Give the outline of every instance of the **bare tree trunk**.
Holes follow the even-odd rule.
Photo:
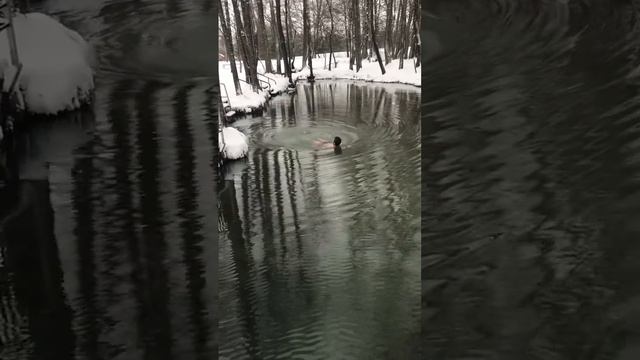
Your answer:
[[[312,48],[311,53],[314,57],[317,52],[319,35],[321,26],[321,17],[323,13],[322,8],[322,0],[316,0],[316,10],[317,12],[315,20],[314,18],[315,23],[314,28],[315,30],[312,44]]]
[[[271,31],[273,39],[274,49],[274,53],[276,56],[277,63],[276,68],[277,73],[280,74],[282,73],[281,62],[282,57],[280,51],[278,44],[279,44],[278,37],[275,12],[273,4],[273,0],[269,0],[270,7],[271,21]]]
[[[369,13],[368,0],[362,0],[359,15],[360,26],[361,42],[362,59],[371,62],[371,58],[372,54],[370,53],[371,47],[370,45],[371,43],[369,36],[369,32],[368,17]]]
[[[406,14],[407,0],[401,0],[401,5],[399,9],[400,11],[400,17],[397,28],[398,28],[398,32],[396,38],[399,45],[398,57],[399,59],[399,69],[403,69],[404,63],[404,59],[406,55],[406,41],[405,43],[406,35],[405,37],[406,31]]]
[[[406,22],[405,29],[403,33],[405,38],[403,39],[405,47],[405,58],[407,59],[414,56],[413,51],[413,44],[411,41],[413,37],[413,0],[411,0],[411,4],[408,0],[407,6],[412,6],[406,10],[408,11]]]
[[[330,16],[330,27],[331,25],[329,36],[329,71],[331,71],[331,58],[333,55],[335,60],[335,56],[333,54],[333,49],[332,45],[333,41],[334,25],[334,19],[332,9],[332,5],[330,1],[331,0],[326,0]]]
[[[280,0],[275,0],[276,12],[276,23],[279,37],[280,41],[280,51],[282,55],[284,64],[285,72],[289,80],[290,85],[294,84],[293,83],[291,74],[291,70],[289,66],[289,62],[284,32],[282,26],[281,11],[281,7]]]
[[[231,32],[226,18],[225,20],[223,9],[227,8],[226,14],[228,14],[228,5],[227,0],[223,0],[224,4],[219,0],[218,4],[220,8],[218,12],[222,29],[225,46],[229,61],[233,78],[236,95],[242,94],[242,92],[237,71]]]
[[[399,51],[400,46],[399,42],[399,35],[402,29],[402,16],[404,7],[406,7],[406,4],[402,4],[404,0],[398,0],[396,9],[397,11],[394,23],[393,38],[393,59],[398,58],[400,54]]]
[[[308,13],[309,9],[308,8],[307,0],[303,0],[302,4],[303,6],[302,12],[303,18],[303,38],[302,47],[303,45],[302,52],[302,70],[306,65],[309,48],[309,42],[308,42],[310,30],[309,28]]]
[[[393,0],[386,0],[386,16],[385,39],[385,62],[387,65],[391,62],[392,56],[393,19]]]
[[[239,35],[239,39],[241,43],[241,52],[246,72],[246,80],[253,86],[255,91],[259,89],[256,72],[257,70],[254,60],[254,56],[251,49],[252,41],[250,37],[250,32],[246,30],[251,26],[244,25],[240,15],[241,13],[238,4],[238,0],[232,0],[236,25],[236,29]],[[245,3],[243,1],[243,11],[245,7]]]
[[[355,25],[355,12],[357,12],[357,9],[355,9],[355,0],[349,0],[349,4],[350,6],[349,11],[349,15],[350,29],[349,27],[350,35],[350,47],[351,53],[350,62],[354,65],[356,64],[357,60],[356,60],[358,52],[358,47],[355,38],[355,32],[356,34]]]
[[[420,31],[421,13],[420,4],[420,0],[414,0],[414,19],[413,24],[414,46],[414,52],[416,60],[416,68],[421,65],[421,52]]]
[[[257,92],[260,88],[260,84],[258,80],[257,71],[258,60],[257,51],[257,42],[255,39],[253,21],[253,15],[251,9],[251,0],[240,0],[243,17],[244,29],[244,35],[247,39],[248,61],[247,65],[249,78],[247,79]]]
[[[246,69],[244,67],[244,63],[243,59],[244,59],[243,45],[240,34],[241,34],[241,31],[237,30],[237,26],[235,26],[235,34],[236,42],[237,46],[235,47],[236,51],[236,57],[240,63],[238,69],[239,67],[239,73],[244,73],[242,72]]]
[[[386,71],[381,58],[375,37],[375,33],[373,8],[374,4],[373,5],[373,0],[368,0],[369,4],[369,13],[370,35],[373,49],[377,58],[381,72],[384,75]]]
[[[220,150],[220,145],[218,139],[220,132],[224,126],[224,120],[225,116],[223,106],[223,104],[220,91],[216,98],[218,112],[218,116],[217,120],[214,124],[214,127],[216,139],[213,143],[214,143],[214,160],[217,167],[219,167],[222,163],[222,158]],[[219,168],[217,168],[218,171],[215,173],[219,174]]]
[[[239,52],[246,74],[245,76],[248,80],[250,76],[248,65],[249,62],[248,57],[248,48],[247,39],[245,35],[244,29],[237,0],[231,0],[232,3],[235,22],[236,33],[239,45]]]
[[[271,56],[270,49],[270,45],[267,38],[267,34],[265,22],[264,6],[262,0],[256,0],[257,4],[258,14],[258,31],[261,38],[262,47],[264,55],[265,65],[265,70],[268,74],[272,72]]]
[[[313,67],[312,62],[313,58],[310,53],[308,57],[308,63],[310,70],[310,74],[308,78],[308,80],[312,81],[316,78],[315,77],[313,73]]]
[[[285,20],[286,34],[287,50],[288,58],[290,62],[289,66],[291,72],[295,67],[294,65],[295,61],[295,55],[293,55],[291,48],[291,36],[290,21],[289,0],[285,0]]]
[[[312,62],[313,58],[311,51],[311,32],[309,28],[309,20],[308,7],[307,0],[303,0],[303,48],[307,51],[303,55],[303,60],[306,56],[310,70],[310,76],[308,77],[309,81],[314,79],[313,68]]]
[[[366,58],[370,63],[370,43],[368,27],[369,5],[369,0],[364,0],[361,6],[360,14],[364,14],[364,18],[361,22],[362,27],[361,31],[362,41],[362,49],[363,59]]]
[[[349,26],[349,18],[348,14],[349,14],[347,5],[347,1],[344,1],[343,4],[344,8],[345,28],[345,46],[347,58],[348,57],[351,59],[350,53],[351,54],[350,50],[351,46],[350,41],[350,37],[351,35],[349,31],[350,27]],[[349,68],[352,69],[352,65],[350,60],[350,64]]]
[[[352,0],[352,13],[351,11],[352,18],[354,37],[354,42],[353,51],[355,56],[356,72],[362,68],[362,48],[360,26],[359,11],[359,7],[358,0]]]

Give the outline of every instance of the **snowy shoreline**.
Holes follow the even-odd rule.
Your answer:
[[[337,80],[348,80],[369,83],[384,84],[405,85],[414,87],[421,88],[421,85],[399,81],[389,81],[373,80],[360,78],[340,77],[335,76],[331,77],[320,77],[314,73],[315,79],[316,81]],[[307,81],[307,77],[302,77],[297,80],[300,81]]]
[[[414,69],[413,59],[405,59],[404,69],[398,69],[399,60],[394,60],[386,66],[386,73],[382,76],[378,63],[374,61],[371,62],[364,60],[360,71],[348,70],[349,59],[344,52],[336,54],[337,66],[331,70],[325,68],[327,59],[320,57],[313,58],[314,76],[316,80],[347,80],[386,84],[397,84],[408,85],[421,88],[421,68]],[[229,61],[219,61],[220,84],[226,88],[226,93],[221,89],[223,97],[228,96],[229,106],[235,114],[242,114],[251,113],[264,107],[267,101],[271,98],[271,94],[266,90],[256,94],[247,83],[241,82],[242,95],[236,95]],[[288,84],[287,76],[271,73],[265,73],[264,61],[260,61],[258,69],[260,74],[276,82],[269,81],[277,94],[286,91]],[[294,82],[305,81],[310,74],[309,67],[303,69],[291,75]],[[245,72],[237,74],[241,80],[245,80]],[[301,57],[297,57],[295,63],[299,65],[302,61]]]

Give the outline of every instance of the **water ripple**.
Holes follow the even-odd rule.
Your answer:
[[[209,240],[217,231],[213,157],[216,135],[212,122],[217,118],[212,94],[206,91],[211,82],[196,79],[210,70],[191,58],[166,55],[184,51],[181,35],[212,29],[201,17],[207,1],[153,1],[31,1],[35,11],[43,9],[87,37],[99,52],[98,82],[93,108],[29,123],[29,130],[20,133],[7,168],[16,178],[0,192],[3,226],[0,232],[0,253],[8,266],[0,267],[0,337],[4,346],[7,333],[14,341],[0,357],[20,359],[95,359],[99,358],[156,359],[211,358],[217,355],[216,285],[217,243]],[[143,45],[140,33],[148,30],[165,37]],[[164,57],[156,64],[150,64],[149,55]],[[193,40],[201,45],[205,38],[202,32]],[[9,333],[18,325],[19,335]],[[176,40],[168,33],[177,29]]]
[[[238,121],[235,125],[248,135],[252,143],[249,159],[238,173],[227,181],[229,192],[224,193],[221,215],[228,231],[221,237],[221,257],[224,269],[220,276],[222,289],[229,289],[221,298],[225,315],[220,325],[225,335],[220,354],[230,359],[259,358],[263,359],[302,358],[316,359],[405,358],[407,344],[416,339],[419,289],[418,273],[419,203],[414,195],[419,192],[418,91],[400,86],[390,87],[348,82],[319,82],[300,85],[296,96],[272,98],[264,116]],[[328,150],[313,150],[312,141],[318,138],[332,139],[334,135],[342,137],[344,146],[340,155]]]
[[[215,21],[212,22],[214,6],[212,0],[178,1],[152,1],[143,3],[127,0],[88,0],[86,1],[49,1],[39,4],[45,12],[61,18],[64,22],[82,34],[95,48],[101,75],[140,78],[160,78],[170,80],[211,78],[214,74],[215,67],[211,59],[217,58],[213,48],[209,46],[211,35],[217,32]]]
[[[636,154],[639,134],[635,119],[639,108],[637,80],[638,15],[635,2],[613,3],[593,1],[535,1],[482,1],[467,8],[464,1],[432,2],[428,9],[434,19],[425,25],[438,46],[423,74],[425,141],[423,210],[423,333],[425,357],[454,359],[475,358],[604,359],[624,358],[634,353],[639,339],[636,332],[629,332],[628,323],[607,315],[616,308],[632,317],[635,310],[624,305],[635,299],[640,290],[631,279],[638,268],[633,261],[639,250],[635,243],[639,167]]]

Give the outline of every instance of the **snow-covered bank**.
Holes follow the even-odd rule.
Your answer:
[[[378,62],[365,60],[362,63],[362,68],[357,72],[355,70],[349,70],[349,59],[345,57],[340,57],[336,56],[338,66],[335,69],[332,62],[332,71],[324,68],[324,58],[316,58],[313,62],[313,68],[315,79],[342,79],[359,80],[372,82],[391,83],[398,83],[416,86],[421,86],[421,68],[414,69],[414,59],[405,60],[403,69],[398,69],[399,65],[399,60],[394,60],[389,64],[385,66],[385,74],[382,75]],[[295,74],[296,78],[306,79],[310,74],[309,68],[305,67],[302,71]]]
[[[19,94],[22,98],[26,111],[41,114],[55,114],[62,111],[76,109],[90,100],[94,85],[92,65],[93,54],[90,45],[76,32],[67,28],[56,20],[44,14],[38,13],[29,13],[25,14],[16,14],[13,20],[15,30],[18,56],[23,68],[18,82]],[[10,49],[6,32],[0,33],[0,65],[3,71],[10,62]]]
[[[218,140],[223,158],[231,160],[239,159],[248,155],[248,141],[247,136],[238,130],[232,127],[224,127],[218,134]]]
[[[223,65],[219,65],[220,73],[219,71],[220,83],[225,85],[227,93],[221,89],[223,95],[228,95],[229,99],[229,104],[232,110],[238,112],[250,112],[256,109],[263,107],[270,96],[269,91],[262,91],[258,93],[254,92],[249,84],[245,82],[240,82],[242,93],[241,95],[236,95],[232,74],[228,67],[230,62],[225,62],[227,69],[223,71]],[[272,89],[278,92],[286,91],[288,84],[288,78],[283,75],[259,72],[267,77],[261,77],[261,80],[270,83]],[[245,80],[245,73],[239,73],[239,78]]]
[[[406,84],[421,87],[421,67],[415,68],[413,59],[405,60],[403,69],[398,69],[400,60],[394,60],[389,64],[385,66],[386,73],[382,76],[379,64],[375,61],[363,60],[361,71],[349,70],[349,59],[344,52],[336,54],[337,67],[332,62],[332,70],[328,70],[328,54],[323,54],[313,59],[313,67],[315,79],[340,79],[357,80],[373,82]],[[264,106],[270,95],[265,91],[256,94],[247,83],[241,82],[243,95],[236,95],[229,61],[219,61],[219,69],[220,83],[225,85],[229,98],[229,102],[233,111],[247,112]],[[262,80],[269,81],[272,87],[278,92],[285,91],[288,85],[288,80],[286,76],[265,72],[264,61],[260,61],[257,71],[270,79],[261,78]],[[299,79],[304,80],[310,75],[309,66],[291,75],[294,81]],[[299,70],[302,66],[302,57],[296,57],[294,64]],[[245,80],[245,71],[238,74],[240,79]],[[276,62],[274,59],[272,63],[275,69]],[[236,67],[240,70],[240,63],[238,62]],[[223,89],[221,94],[225,95]]]

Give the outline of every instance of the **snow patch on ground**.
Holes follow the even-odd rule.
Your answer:
[[[238,112],[250,112],[254,109],[260,108],[264,105],[268,98],[268,93],[264,92],[256,93],[252,91],[250,86],[243,83],[242,86],[243,90],[243,94],[237,96],[234,89],[232,84],[229,94],[229,102],[230,110]],[[226,89],[229,91],[229,88]]]
[[[16,14],[13,20],[16,37],[18,57],[23,66],[18,86],[24,101],[25,110],[32,113],[47,114],[55,114],[62,111],[76,109],[91,99],[91,94],[94,88],[93,70],[91,66],[93,59],[91,46],[76,32],[69,29],[54,19],[44,14],[38,13],[29,13],[25,14]],[[6,64],[10,63],[10,50],[6,32],[0,35],[0,63]]]
[[[335,69],[332,62],[332,70],[330,71],[323,66],[323,58],[315,58],[313,62],[314,68],[314,75],[316,80],[325,79],[342,79],[359,80],[372,82],[391,83],[399,83],[417,86],[421,86],[421,67],[415,68],[414,63],[414,59],[405,59],[403,69],[399,69],[399,60],[393,60],[387,65],[385,65],[385,74],[383,75],[377,61],[373,61],[363,60],[361,70],[356,73],[354,65],[354,70],[349,70],[349,59],[345,57],[336,57],[338,66]],[[310,74],[310,69],[307,67],[298,73],[294,74],[295,78],[306,79]]]
[[[224,101],[228,95],[230,109],[225,109],[238,112],[250,112],[255,109],[263,107],[271,95],[268,91],[261,91],[257,93],[253,91],[251,86],[247,83],[242,81],[240,83],[243,94],[237,95],[235,92],[235,88],[231,71],[228,68],[229,63],[225,62],[227,69],[219,73],[221,87],[221,93]],[[260,77],[264,81],[270,83],[271,88],[279,92],[286,90],[288,83],[288,79],[286,76],[277,74],[264,74],[268,77]],[[245,80],[244,72],[238,75],[241,80]]]

